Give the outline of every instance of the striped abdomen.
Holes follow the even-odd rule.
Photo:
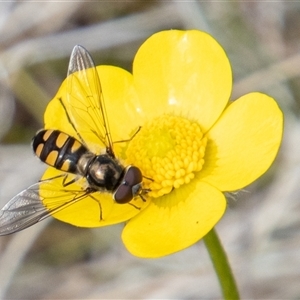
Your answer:
[[[74,138],[58,130],[40,130],[33,139],[32,145],[35,153],[42,161],[55,168],[63,171],[73,173],[77,173],[77,163],[81,156],[89,151],[78,141]]]

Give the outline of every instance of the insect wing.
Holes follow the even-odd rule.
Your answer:
[[[24,229],[33,225],[51,215],[85,198],[89,193],[83,190],[76,191],[64,189],[59,197],[57,193],[53,193],[54,187],[57,191],[57,185],[55,185],[55,180],[47,180],[35,184],[24,190],[10,200],[0,211],[0,235],[6,235],[23,230]],[[48,195],[47,198],[52,198],[53,205],[46,208],[43,204],[41,195]]]
[[[34,184],[27,189],[23,191],[10,200],[0,211],[0,235],[5,235],[13,233],[19,231],[28,227],[38,222],[50,214],[44,206],[43,206],[39,196],[39,184]]]
[[[67,85],[67,97],[61,100],[67,114],[68,119],[82,142],[87,145],[86,139],[91,134],[102,142],[103,145],[110,151],[112,156],[114,156],[113,149],[113,145],[110,133],[101,86],[99,76],[92,58],[86,49],[78,45],[74,47],[74,48],[71,54],[68,70]]]

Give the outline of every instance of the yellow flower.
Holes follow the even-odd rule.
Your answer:
[[[85,199],[55,214],[54,217],[78,226],[95,227],[129,220],[122,233],[122,238],[125,245],[132,254],[142,257],[158,257],[179,251],[195,243],[209,232],[221,218],[226,208],[226,200],[222,192],[241,189],[262,175],[270,166],[278,151],[282,137],[283,125],[283,114],[273,99],[263,93],[249,93],[233,102],[229,102],[232,86],[232,76],[230,64],[224,50],[210,35],[197,30],[185,31],[170,30],[157,33],[150,37],[139,49],[133,62],[133,74],[113,66],[97,66],[101,82],[112,136],[115,141],[125,140],[135,135],[129,143],[116,143],[115,153],[125,165],[131,164],[140,168],[144,176],[144,187],[151,190],[146,197],[146,203],[138,198],[131,201],[133,205],[113,203],[111,195],[100,194],[97,198],[102,208],[103,220],[99,219],[99,206],[94,199]],[[58,103],[58,99],[65,96],[67,84],[63,83],[55,98],[50,103],[45,114],[45,127],[60,130],[75,136],[62,108]],[[48,178],[60,172],[50,168],[43,177]],[[91,140],[89,146],[97,153],[96,140]],[[78,182],[74,186],[81,187],[82,183]],[[142,129],[134,135],[140,125]]]

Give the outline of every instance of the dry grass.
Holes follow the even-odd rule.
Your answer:
[[[299,78],[300,74],[300,3],[289,1],[266,2],[230,1],[104,1],[50,2],[19,1],[15,2],[0,2],[0,136],[3,142],[0,148],[0,200],[1,206],[19,191],[38,180],[44,167],[32,155],[29,145],[31,137],[42,124],[43,111],[65,76],[70,52],[74,44],[82,44],[92,53],[97,63],[118,65],[130,70],[132,59],[139,45],[151,34],[162,29],[179,28],[185,29],[196,28],[207,31],[215,36],[224,47],[231,60],[235,79],[233,99],[249,91],[263,91],[275,97],[285,114],[285,131],[283,144],[279,155],[271,170],[256,183],[229,201],[229,209],[217,228],[228,254],[244,299],[298,299],[300,295],[300,220],[300,168]],[[136,298],[151,299],[174,298],[179,299],[220,298],[219,287],[208,256],[202,243],[174,255],[157,260],[143,260],[130,256],[121,244],[119,236],[122,228],[118,226],[90,230],[76,228],[54,221],[49,220],[13,236],[0,238],[0,299],[131,299]]]

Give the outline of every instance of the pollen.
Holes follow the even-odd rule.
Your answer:
[[[164,115],[153,119],[151,122],[147,122],[130,142],[126,152],[127,162],[136,166],[141,170],[144,177],[144,188],[149,190],[149,196],[155,198],[169,193],[174,189],[180,188],[183,184],[188,184],[202,168],[204,163],[204,158],[207,139],[204,135],[199,124],[182,117],[168,115]]]

